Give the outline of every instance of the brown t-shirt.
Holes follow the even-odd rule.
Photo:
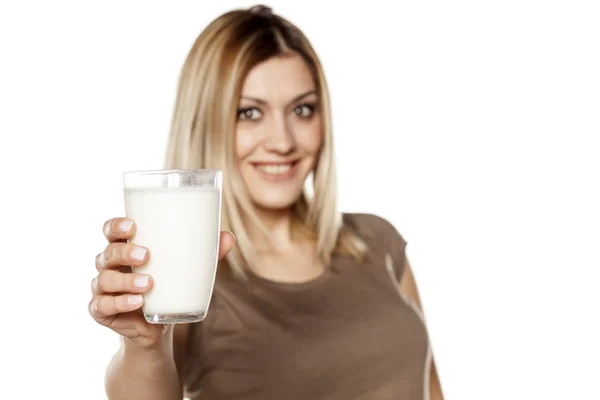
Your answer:
[[[209,311],[204,321],[191,325],[187,364],[183,374],[185,393],[191,399],[223,400],[228,399],[295,400],[425,400],[428,389],[430,349],[426,328],[421,315],[397,289],[397,280],[401,277],[404,263],[406,242],[394,227],[382,218],[365,214],[345,214],[344,220],[369,246],[367,261],[361,264],[349,258],[336,256],[324,274],[307,283],[279,283],[267,280],[250,273],[248,282],[232,279],[217,279]]]

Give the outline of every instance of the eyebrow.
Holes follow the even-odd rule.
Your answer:
[[[292,99],[291,103],[297,102],[298,101],[308,96],[313,94],[317,94],[317,90],[311,90],[298,96],[293,99]],[[267,103],[266,101],[261,99],[249,96],[242,96],[241,99],[250,100],[258,103],[263,105]]]

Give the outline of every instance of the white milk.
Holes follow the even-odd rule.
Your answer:
[[[149,261],[144,267],[134,268],[135,272],[149,274],[154,279],[154,288],[144,296],[143,311],[150,323],[156,314],[189,314],[199,320],[205,317],[212,292],[215,276],[219,243],[221,201],[219,189],[186,187],[188,188],[143,189],[125,189],[125,201],[126,215],[136,223],[137,231],[131,242],[147,247],[150,254]],[[185,316],[172,316],[177,319]]]

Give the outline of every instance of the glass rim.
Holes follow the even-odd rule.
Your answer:
[[[149,170],[131,171],[122,173],[122,178],[124,189],[127,190],[177,188],[189,188],[212,187],[221,189],[222,185],[223,173],[221,170],[204,169],[156,169],[154,170]]]
[[[155,175],[178,174],[216,174],[214,175],[222,174],[222,170],[214,169],[153,169],[151,170],[139,170],[123,172],[122,175],[125,176],[140,176]]]

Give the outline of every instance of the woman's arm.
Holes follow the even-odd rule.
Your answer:
[[[421,302],[415,279],[407,257],[405,258],[402,275],[399,285],[399,289],[403,295],[410,299],[418,310],[421,312],[421,316],[424,318],[423,308]],[[443,395],[439,378],[433,355],[431,357],[430,380],[430,384],[429,386],[430,394],[429,400],[443,400]]]
[[[179,400],[183,399],[182,383],[180,377],[185,357],[185,350],[189,326],[185,324],[178,324],[175,330],[173,325],[166,328],[162,343],[150,348],[145,348],[135,343],[130,342],[126,339],[122,339],[122,346],[113,358],[107,370],[106,379],[106,390],[109,400],[125,399],[129,400],[138,399],[150,400],[154,399],[161,400]]]

